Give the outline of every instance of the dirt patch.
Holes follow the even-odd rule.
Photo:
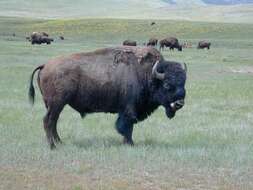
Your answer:
[[[42,169],[34,170],[35,169],[29,170],[24,169],[6,168],[0,168],[0,189],[7,189],[12,190],[21,189],[19,190],[26,189],[39,189],[56,190],[60,189],[64,190],[71,189],[92,189],[91,184],[86,181],[86,179],[79,176],[66,173],[67,172],[58,171],[40,170]]]
[[[249,74],[253,74],[253,66],[248,66],[248,67],[234,68],[229,69],[232,71],[230,72],[236,73]]]
[[[22,189],[31,190],[37,189],[46,190],[113,190],[117,190],[121,189],[130,190],[162,190],[166,189],[175,190],[190,190],[194,189],[203,190],[220,190],[218,189],[227,190],[252,189],[252,184],[248,181],[235,181],[230,179],[231,171],[220,170],[205,172],[195,171],[191,168],[179,169],[173,172],[163,171],[159,171],[152,173],[145,171],[132,172],[131,175],[109,175],[105,172],[91,177],[88,173],[79,174],[66,172],[60,169],[54,170],[56,169],[34,168],[30,169],[26,168],[25,169],[9,167],[0,167],[0,189],[17,190],[15,189],[24,190]],[[248,176],[252,176],[251,172]],[[158,173],[161,175],[156,175]]]

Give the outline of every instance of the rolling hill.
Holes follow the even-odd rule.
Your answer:
[[[110,18],[155,19],[187,20],[194,21],[228,22],[251,23],[253,22],[253,4],[252,0],[224,0],[220,1],[214,0],[149,0],[142,1],[138,0],[102,0],[98,1],[80,0],[76,0],[75,2],[67,0],[40,0],[36,1],[32,0],[0,0],[0,16],[19,17],[45,18],[49,19],[62,18]]]
[[[202,1],[208,4],[213,4],[222,5],[226,5],[241,4],[248,4],[253,3],[253,1],[251,0],[204,0]]]

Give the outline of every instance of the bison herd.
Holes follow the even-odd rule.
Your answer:
[[[168,48],[171,50],[177,49],[178,51],[182,51],[183,48],[192,48],[192,43],[186,42],[185,42],[182,44],[180,44],[178,39],[175,37],[169,37],[165,38],[160,40],[160,41],[156,38],[150,38],[147,43],[143,43],[143,45],[151,46],[156,47],[158,44],[159,41],[159,49],[160,51],[166,49],[164,48]],[[200,41],[197,46],[197,49],[206,49],[204,48],[210,49],[211,43],[207,41]],[[130,39],[123,41],[123,46],[137,46],[137,41],[129,40]]]
[[[183,48],[192,48],[192,43],[186,42],[185,42],[182,44],[180,44],[178,39],[175,37],[169,37],[165,38],[160,40],[160,41],[156,38],[150,38],[147,43],[143,43],[143,45],[157,47],[159,44],[159,49],[160,51],[166,49],[164,48],[168,48],[171,50],[177,49],[178,51],[182,51]],[[34,32],[28,37],[26,37],[27,40],[31,42],[31,44],[41,44],[45,43],[46,44],[50,44],[55,40],[52,38],[50,38],[48,33],[44,32]],[[205,48],[209,50],[211,45],[211,43],[207,41],[199,41],[199,42],[197,45],[197,49],[205,49]],[[124,40],[122,44],[124,46],[137,46],[137,41],[136,41],[128,39],[126,40]],[[59,36],[60,41],[66,39],[62,36]],[[15,33],[13,33],[13,36],[15,36]],[[152,23],[150,24],[154,24],[156,23]]]

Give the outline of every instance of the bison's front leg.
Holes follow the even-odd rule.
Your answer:
[[[119,116],[116,122],[116,128],[119,133],[124,137],[123,141],[125,144],[134,145],[132,138],[133,127],[133,123],[135,123],[130,120],[132,119],[127,116],[123,114],[119,114]]]

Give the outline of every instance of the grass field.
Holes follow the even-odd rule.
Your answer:
[[[156,27],[150,27],[150,21],[142,20],[95,19],[77,20],[37,20],[0,17],[0,24],[0,189],[69,189],[73,190],[90,189],[112,190],[125,189],[149,189],[190,190],[201,189],[224,190],[253,189],[253,89],[253,24],[224,24],[196,22],[157,21]],[[170,35],[176,35],[182,42],[186,41],[195,44],[201,39],[206,39],[212,42],[211,50],[198,50],[194,47],[178,52],[171,52],[167,50],[162,53],[166,59],[186,62],[188,66],[187,95],[185,107],[179,111],[176,117],[172,120],[167,119],[163,108],[159,108],[151,117],[135,126],[134,133],[135,147],[122,146],[121,138],[114,129],[114,122],[117,115],[105,114],[96,114],[88,115],[83,121],[78,114],[67,106],[62,113],[58,125],[58,129],[64,143],[54,151],[50,151],[46,141],[42,123],[42,119],[45,113],[45,109],[38,89],[34,108],[29,105],[27,95],[29,78],[32,70],[52,57],[76,52],[93,50],[97,48],[118,45],[125,39],[130,38],[136,40],[141,44],[153,36],[161,38]],[[23,38],[33,31],[47,31],[55,38],[60,35],[65,35],[66,41],[57,40],[51,45],[32,46]],[[15,32],[16,36],[11,35]]]

